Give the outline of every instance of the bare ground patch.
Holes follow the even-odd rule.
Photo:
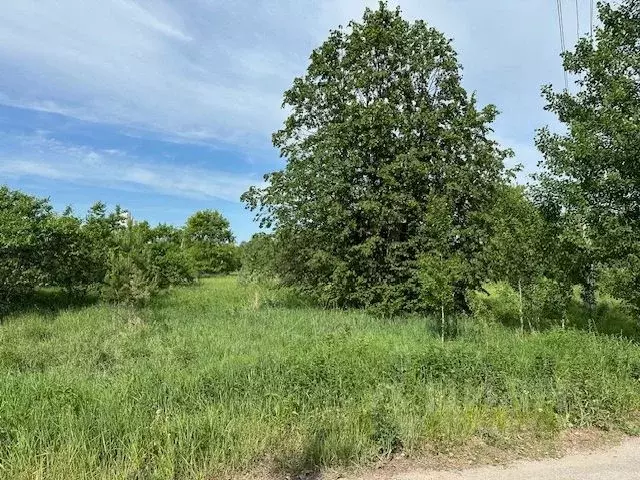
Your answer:
[[[349,467],[292,473],[280,472],[274,462],[268,461],[249,473],[241,475],[230,475],[225,478],[232,480],[382,480],[396,478],[412,478],[429,473],[445,472],[454,473],[482,467],[493,466],[506,467],[517,461],[525,461],[558,459],[570,455],[598,452],[616,447],[631,438],[618,431],[607,431],[594,428],[587,429],[574,429],[563,431],[557,437],[543,439],[524,434],[515,437],[511,446],[498,446],[477,437],[465,444],[442,450],[426,447],[423,453],[413,456],[409,456],[403,453],[381,458],[371,466],[365,467]]]

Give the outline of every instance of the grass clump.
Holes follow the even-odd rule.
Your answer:
[[[196,288],[175,290],[142,311],[97,305],[50,314],[24,313],[7,319],[0,329],[0,478],[113,478],[130,479],[211,478],[221,473],[248,470],[267,461],[280,470],[297,471],[316,467],[361,464],[401,451],[411,456],[455,447],[475,439],[507,449],[525,432],[538,437],[552,436],[564,428],[592,426],[631,430],[633,414],[640,408],[640,349],[630,340],[574,330],[554,329],[533,335],[520,335],[508,328],[466,320],[457,339],[442,343],[438,337],[436,324],[419,317],[384,321],[361,312],[327,311],[301,307],[293,309],[278,307],[277,302],[265,301],[256,286],[240,286],[233,277],[209,278]]]

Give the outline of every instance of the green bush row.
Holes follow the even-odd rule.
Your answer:
[[[103,203],[95,203],[84,218],[77,217],[69,208],[60,214],[55,212],[49,202],[6,187],[0,187],[0,315],[17,306],[28,306],[32,294],[41,287],[54,287],[63,289],[72,297],[98,294],[105,300],[117,303],[144,304],[158,291],[176,285],[191,284],[199,274],[227,273],[239,268],[239,251],[230,232],[228,221],[216,211],[200,211],[190,218],[183,229],[164,224],[152,228],[147,222],[134,222],[128,213],[117,207],[110,213]]]

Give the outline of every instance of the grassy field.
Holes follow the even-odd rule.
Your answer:
[[[475,440],[507,449],[526,438],[549,438],[568,427],[593,426],[634,431],[633,416],[640,408],[640,349],[632,340],[586,332],[553,330],[521,336],[515,330],[477,321],[463,321],[460,337],[442,344],[429,319],[380,320],[361,312],[323,311],[306,307],[285,308],[257,287],[239,285],[235,277],[208,279],[197,287],[173,291],[150,308],[139,312],[98,305],[53,311],[18,313],[0,325],[0,478],[7,479],[136,479],[217,478],[218,474],[250,470],[263,463],[278,470],[294,472],[313,467],[363,464],[397,451],[416,456],[445,450]]]

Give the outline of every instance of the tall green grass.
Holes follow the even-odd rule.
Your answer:
[[[415,455],[441,450],[476,439],[507,447],[524,433],[545,438],[571,426],[632,429],[631,415],[640,408],[640,349],[630,341],[586,332],[553,330],[523,337],[509,329],[471,320],[463,323],[460,337],[442,344],[434,332],[435,324],[424,318],[381,320],[360,312],[324,311],[305,307],[283,308],[259,288],[239,285],[234,278],[212,278],[195,288],[175,290],[148,309],[139,312],[98,305],[51,314],[25,313],[10,318],[0,325],[0,479],[79,479],[86,478],[131,479],[215,478],[223,472],[248,470],[263,462],[288,472],[315,467],[365,463],[398,450]]]

